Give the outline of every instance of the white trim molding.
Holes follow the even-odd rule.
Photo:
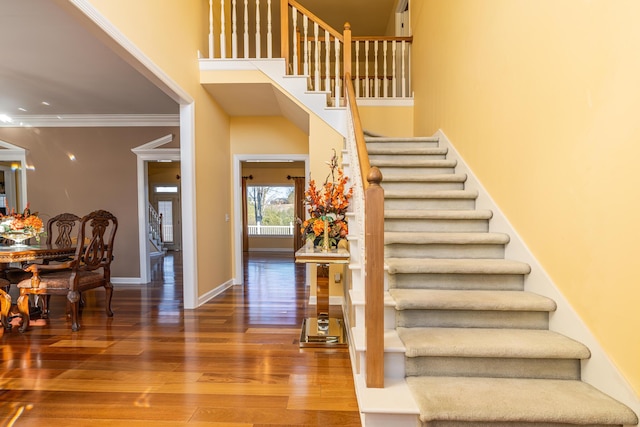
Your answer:
[[[179,126],[179,114],[136,114],[132,115],[122,114],[82,115],[84,114],[69,114],[67,115],[26,115],[12,116],[12,122],[0,122],[0,127],[14,128],[17,127],[148,127],[171,126]]]

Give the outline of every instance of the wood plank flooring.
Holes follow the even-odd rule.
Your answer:
[[[183,311],[180,253],[170,254],[154,262],[153,281],[150,286],[116,286],[113,301],[114,318],[107,318],[104,312],[103,291],[87,292],[80,332],[72,333],[62,297],[52,297],[50,321],[36,320],[28,332],[1,331],[0,427],[41,426],[243,426],[361,426],[347,349],[300,349],[298,344],[302,319],[313,313],[313,307],[307,309],[308,291],[304,285],[304,265],[295,265],[291,254],[250,255],[245,262],[245,286],[236,286],[196,310]]]

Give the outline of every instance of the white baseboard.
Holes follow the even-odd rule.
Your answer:
[[[198,303],[196,308],[199,307],[222,293],[228,289],[233,286],[233,279],[231,279],[220,285],[208,292],[198,297]]]
[[[449,140],[441,129],[433,135],[439,138],[441,147],[449,148],[447,158],[457,160],[456,173],[467,173],[466,189],[478,191],[478,198],[475,206],[479,209],[490,209],[493,213],[493,217],[490,222],[490,231],[506,233],[511,237],[505,251],[505,258],[528,263],[531,267],[531,271],[525,282],[526,290],[551,298],[557,303],[557,311],[550,316],[550,329],[554,331],[565,335],[586,345],[591,350],[591,358],[582,362],[582,380],[590,384],[613,397],[628,406],[640,415],[640,399],[598,342],[589,329],[537,260],[514,228]]]
[[[143,283],[140,277],[112,277],[111,280],[112,284],[116,285],[142,285],[146,283]]]

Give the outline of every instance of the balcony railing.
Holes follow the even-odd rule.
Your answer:
[[[209,58],[239,59],[284,58],[287,62],[287,74],[307,76],[309,90],[330,93],[335,105],[342,105],[344,97],[344,76],[347,72],[353,77],[356,98],[409,98],[413,97],[410,73],[411,37],[394,37],[378,36],[345,38],[350,29],[346,27],[343,33],[331,27],[295,0],[210,0],[209,33]]]
[[[269,226],[263,225],[257,224],[259,225],[248,225],[248,236],[287,236],[292,237],[294,229],[293,223],[287,226]]]

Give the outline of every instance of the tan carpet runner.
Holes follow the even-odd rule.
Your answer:
[[[503,258],[509,235],[490,232],[491,211],[475,209],[476,191],[465,190],[466,175],[455,173],[456,161],[447,159],[446,152],[434,138],[394,138],[367,137],[371,165],[381,168],[385,193],[385,260],[390,298],[395,302],[397,332],[405,346],[405,370],[407,382],[420,409],[420,419],[425,427],[489,426],[503,427],[636,425],[639,420],[630,409],[580,380],[580,363],[590,357],[590,350],[582,344],[548,329],[549,313],[557,309],[555,302],[545,297],[524,291],[525,280],[531,269],[528,264]]]

